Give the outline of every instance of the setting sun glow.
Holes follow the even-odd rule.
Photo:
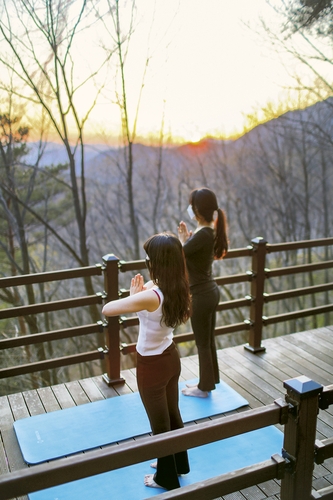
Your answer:
[[[206,136],[231,137],[243,132],[248,116],[268,103],[277,103],[286,98],[286,93],[283,87],[287,81],[286,71],[273,55],[267,43],[261,42],[256,30],[261,15],[268,15],[269,10],[265,0],[238,0],[234,3],[223,0],[210,0],[206,3],[198,0],[171,0],[167,2],[160,0],[137,0],[136,26],[129,46],[126,63],[126,83],[130,118],[134,120],[142,83],[143,87],[137,125],[137,138],[155,138],[159,136],[162,120],[164,137],[172,137],[175,142],[188,141],[195,142]],[[91,122],[97,131],[102,122],[109,134],[117,134],[120,126],[119,111],[116,106],[102,101],[92,113]],[[147,58],[149,59],[144,81],[142,79]]]

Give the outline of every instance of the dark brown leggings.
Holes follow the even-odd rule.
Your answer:
[[[150,356],[142,356],[137,352],[137,379],[139,391],[142,401],[149,419],[152,431],[154,435],[176,429],[183,428],[184,425],[180,414],[178,402],[179,392],[178,384],[181,368],[179,356],[178,352],[173,342],[162,354]],[[180,487],[178,474],[185,474],[189,472],[189,466],[187,452],[185,451],[157,459],[157,470],[154,477],[157,484],[169,490]]]

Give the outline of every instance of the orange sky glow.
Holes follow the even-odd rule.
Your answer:
[[[164,122],[163,130],[165,141],[169,138],[174,142],[190,141],[195,142],[207,136],[218,137],[230,137],[242,133],[247,123],[246,116],[270,102],[275,103],[285,100],[287,94],[283,86],[288,84],[286,71],[273,55],[268,43],[264,43],[245,23],[249,23],[257,27],[260,15],[272,15],[265,0],[239,0],[232,2],[225,0],[211,0],[204,2],[197,0],[137,0],[137,25],[130,46],[126,69],[130,116],[133,120],[136,108],[146,54],[150,55],[137,124],[138,137],[154,141],[160,134],[162,118]],[[119,129],[119,111],[112,106],[100,104],[92,115],[91,123],[107,123],[116,136]]]
[[[164,143],[197,142],[206,137],[228,138],[238,136],[250,127],[249,115],[257,115],[260,120],[263,116],[260,110],[268,105],[275,107],[288,106],[293,79],[288,73],[288,69],[298,70],[295,62],[285,56],[282,61],[269,44],[268,40],[260,37],[258,30],[260,16],[273,21],[272,8],[268,6],[266,0],[207,0],[136,0],[135,30],[131,38],[126,56],[125,77],[129,122],[132,131],[136,114],[136,142],[157,143],[162,130]],[[89,117],[85,129],[85,137],[91,142],[107,142],[115,144],[121,142],[121,121],[114,91],[118,84],[115,70],[108,75],[109,85],[101,94]],[[93,33],[80,44],[80,53],[94,58],[99,34]],[[87,87],[77,97],[76,105],[84,107],[88,96],[95,89]],[[121,13],[121,22],[125,27],[130,14],[124,9]]]

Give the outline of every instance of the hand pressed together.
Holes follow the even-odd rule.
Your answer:
[[[183,221],[182,220],[179,224],[178,229],[178,237],[181,243],[184,244],[192,234],[192,231],[188,231],[188,229],[186,223]]]
[[[133,295],[140,292],[144,290],[146,290],[146,288],[144,285],[144,281],[143,276],[139,273],[138,273],[131,279],[130,290],[130,295]]]

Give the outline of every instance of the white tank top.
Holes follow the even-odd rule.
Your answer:
[[[162,311],[162,306],[164,298],[163,294],[158,287],[155,286],[151,289],[156,292],[159,297],[160,301],[159,307],[155,311],[151,312],[144,310],[137,313],[140,323],[138,341],[136,347],[137,352],[142,356],[146,356],[162,354],[164,350],[171,345],[173,337],[173,328],[167,327],[162,321],[161,325]]]

